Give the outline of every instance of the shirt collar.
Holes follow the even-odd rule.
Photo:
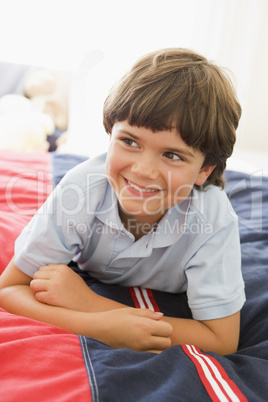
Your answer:
[[[153,247],[155,248],[166,247],[174,244],[182,235],[184,233],[187,214],[190,206],[191,200],[191,194],[181,203],[176,205],[168,210],[161,220],[159,222],[155,231],[154,242]]]
[[[150,236],[149,248],[160,248],[169,246],[173,244],[181,237],[184,232],[184,226],[191,201],[192,196],[191,194],[181,203],[176,205],[168,210],[162,218],[146,236]],[[114,230],[122,231],[129,235],[129,237],[133,237],[125,228],[120,218],[118,210],[118,203],[116,195],[112,187],[108,184],[103,202],[100,208],[96,213],[96,217],[106,225],[110,227]]]
[[[118,201],[115,193],[111,186],[110,186],[108,182],[107,181],[107,185],[105,194],[103,202],[101,206],[97,212],[96,213],[96,217],[102,222],[113,229],[120,231],[125,230],[125,229],[121,221],[118,210]]]

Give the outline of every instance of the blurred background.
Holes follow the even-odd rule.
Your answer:
[[[102,106],[108,91],[112,85],[132,64],[141,55],[159,48],[176,46],[191,48],[228,70],[237,92],[244,111],[238,131],[237,150],[250,160],[257,156],[258,160],[267,161],[268,149],[267,131],[268,123],[267,97],[268,93],[268,0],[137,0],[133,1],[121,0],[0,0],[0,61],[41,66],[54,70],[70,71],[72,76],[70,89],[68,142],[71,152],[84,153],[93,156],[106,150],[107,138],[102,125]]]

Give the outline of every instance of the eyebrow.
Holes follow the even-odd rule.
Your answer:
[[[166,151],[169,152],[181,154],[192,158],[196,157],[195,156],[195,155],[186,149],[176,148],[170,148]]]
[[[167,152],[177,153],[180,154],[193,158],[195,157],[195,155],[187,149],[179,148],[167,148],[166,151]],[[135,140],[140,140],[140,138],[134,134],[131,133],[125,130],[119,130],[119,133],[128,135],[129,136]]]
[[[137,136],[125,130],[121,130],[117,131],[121,134],[125,134],[128,135],[132,138],[136,140],[137,140],[141,139]]]

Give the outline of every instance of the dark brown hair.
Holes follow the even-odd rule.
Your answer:
[[[226,166],[226,160],[232,153],[236,137],[236,131],[241,114],[241,108],[230,80],[226,74],[218,67],[203,57],[188,49],[174,48],[160,50],[146,55],[137,61],[134,65],[111,90],[104,104],[103,119],[105,130],[110,133],[115,122],[127,120],[130,125],[147,128],[156,131],[176,129],[187,145],[202,152],[205,156],[204,166],[217,165],[204,185],[213,184],[224,188],[223,172]]]

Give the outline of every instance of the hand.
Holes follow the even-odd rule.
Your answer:
[[[97,333],[96,338],[102,342],[107,344],[115,348],[129,348],[138,351],[159,353],[171,346],[171,341],[170,337],[172,333],[172,326],[161,319],[163,314],[158,312],[154,312],[148,309],[122,308],[121,309],[111,310],[106,312],[98,313],[101,318],[101,323],[96,324]]]
[[[70,268],[63,264],[49,264],[49,265],[40,267],[40,268],[34,275],[33,279],[30,284],[31,289],[34,294],[36,299],[40,302],[55,306],[62,307],[74,310],[86,311],[87,306],[90,302],[90,296],[93,292],[87,285],[81,277]]]

